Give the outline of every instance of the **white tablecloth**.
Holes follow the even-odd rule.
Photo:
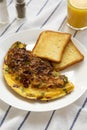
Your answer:
[[[20,110],[9,105],[0,100],[0,130],[87,130],[87,90],[79,99],[70,105],[64,108],[57,110],[46,112],[32,112],[28,111]],[[7,0],[7,6],[9,14],[9,23],[5,25],[1,25],[0,23],[0,37],[3,38],[7,36],[12,33],[16,33],[20,31],[29,29],[38,28],[42,28],[55,30],[59,31],[68,32],[70,33],[78,40],[87,48],[87,29],[86,29],[82,31],[76,31],[69,28],[66,24],[67,6],[66,1],[68,0],[26,0],[27,16],[26,20],[18,20],[16,19],[15,2],[12,0]]]

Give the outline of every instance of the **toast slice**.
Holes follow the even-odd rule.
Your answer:
[[[71,40],[70,40],[64,51],[62,59],[60,63],[52,63],[52,64],[56,70],[62,70],[68,67],[69,66],[70,66],[83,60],[84,58],[83,54],[81,54],[81,53],[74,44]]]
[[[35,46],[32,51],[33,54],[39,57],[47,59],[52,61],[59,62],[61,61],[62,55],[65,48],[65,47],[70,39],[71,38],[71,34],[67,33],[64,33],[53,31],[46,30],[48,31],[44,31],[40,34],[38,39],[35,45]]]

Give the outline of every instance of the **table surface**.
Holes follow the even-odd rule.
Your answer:
[[[47,112],[35,112],[20,110],[9,105],[0,100],[0,130],[26,130],[87,130],[87,90],[79,99],[70,105],[64,108]],[[26,15],[26,19],[22,19],[18,20],[17,18],[17,14],[15,8],[15,2],[12,0],[7,0],[7,7],[9,15],[9,23],[4,25],[0,24],[0,38],[2,38],[6,37],[11,34],[14,33],[20,32],[24,30],[35,29],[50,29],[58,31],[67,32],[71,33],[73,37],[74,37],[78,40],[87,48],[87,29],[86,29],[82,31],[77,31],[72,29],[67,26],[67,3],[66,1],[68,0],[38,0],[40,1],[34,0],[26,0],[26,10],[27,8]]]

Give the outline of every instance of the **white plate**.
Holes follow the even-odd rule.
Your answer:
[[[64,71],[62,71],[62,73],[67,75],[69,79],[69,80],[73,82],[75,86],[75,90],[70,94],[60,99],[55,100],[50,102],[43,103],[39,102],[33,102],[28,100],[24,100],[22,97],[17,95],[11,91],[5,82],[3,78],[2,69],[3,61],[4,57],[6,54],[10,46],[16,41],[21,41],[23,43],[29,44],[30,48],[31,49],[34,45],[41,31],[44,31],[42,30],[30,30],[28,31],[24,31],[20,33],[14,34],[6,38],[0,40],[0,99],[4,101],[6,103],[12,105],[12,106],[23,110],[34,111],[48,111],[62,108],[74,102],[75,101],[86,91],[87,87],[87,55],[87,51],[84,46],[75,39],[73,37],[72,41],[73,40],[75,44],[84,55],[85,56],[84,61],[70,67]]]

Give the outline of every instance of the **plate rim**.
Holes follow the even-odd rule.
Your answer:
[[[1,100],[5,102],[5,103],[10,105],[14,107],[22,110],[31,111],[38,112],[49,111],[53,110],[58,109],[57,110],[65,107],[73,103],[77,100],[84,94],[87,89],[84,89],[84,92],[77,97],[79,98],[77,98],[74,100],[73,100],[70,102],[64,105],[61,106],[63,107],[57,107],[57,106],[53,109],[53,107],[51,108],[50,106],[50,108],[46,110],[46,109],[41,110],[37,109],[36,110],[32,109],[29,109],[31,110],[24,108],[26,109],[22,109],[21,107],[16,106],[11,103],[7,103],[9,102],[3,100],[0,95],[0,98]],[[13,37],[27,32],[34,31],[39,31],[40,32],[48,29],[29,29],[31,30],[26,30],[19,32],[11,34],[9,35],[11,36],[7,36],[5,39],[5,37],[1,38],[0,39],[2,42],[9,38],[9,37],[13,36]],[[87,55],[87,50],[84,46],[83,44],[82,44],[76,39],[72,37],[72,39],[76,40],[80,45],[80,47],[82,47],[85,51]],[[55,31],[57,30],[52,30]],[[59,32],[58,30],[57,32]],[[50,30],[50,29],[49,28],[49,30]],[[58,98],[58,100],[59,100],[59,99]]]

